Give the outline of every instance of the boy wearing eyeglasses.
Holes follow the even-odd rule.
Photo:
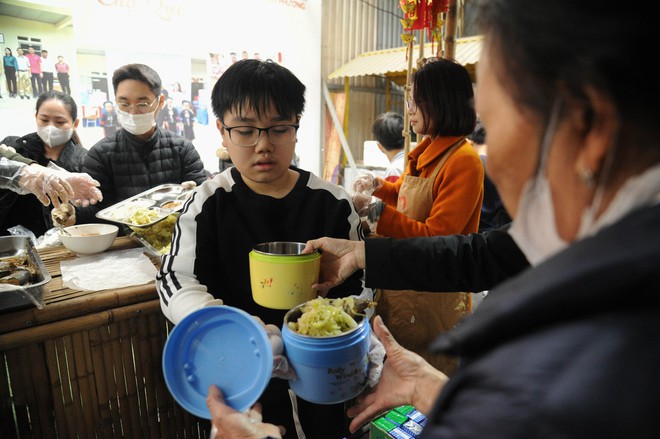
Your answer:
[[[156,126],[156,117],[163,105],[164,97],[161,93],[161,78],[155,70],[145,64],[128,64],[117,69],[113,74],[112,82],[115,92],[115,104],[117,121],[121,129],[97,142],[88,152],[82,168],[101,184],[100,188],[104,196],[103,202],[80,210],[77,214],[79,222],[98,222],[94,215],[100,210],[157,186],[170,183],[194,186],[206,181],[206,174],[203,163],[196,149],[190,141],[169,131]]]
[[[248,254],[257,243],[279,241],[305,242],[316,237],[329,235],[358,241],[364,237],[360,221],[347,192],[341,187],[321,179],[309,172],[291,165],[297,141],[297,133],[305,103],[305,86],[287,69],[271,61],[241,60],[229,67],[217,81],[212,92],[212,105],[223,146],[227,149],[234,165],[197,188],[180,216],[174,233],[170,252],[163,257],[157,283],[162,309],[166,317],[176,324],[193,311],[205,306],[221,303],[239,308],[259,318],[265,323],[281,327],[286,311],[265,308],[255,303],[251,292]],[[349,435],[344,404],[316,405],[288,395],[288,381],[273,377],[259,402],[265,407],[266,421],[286,427],[285,438],[297,438],[294,414],[299,418],[303,430],[307,438],[341,438]],[[358,295],[362,292],[361,273],[356,273],[352,278],[329,293],[328,298]]]

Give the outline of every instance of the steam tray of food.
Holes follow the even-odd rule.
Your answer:
[[[45,285],[50,281],[51,277],[36,250],[30,238],[26,236],[6,236],[0,238],[0,311],[5,311],[32,306],[42,309],[44,302]]]
[[[126,225],[132,227],[148,227],[165,219],[171,214],[181,210],[185,201],[192,191],[192,189],[185,188],[179,184],[164,184],[141,193],[115,204],[100,211],[96,215],[97,218]]]

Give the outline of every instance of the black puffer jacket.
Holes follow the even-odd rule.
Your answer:
[[[193,144],[186,139],[166,130],[157,127],[154,133],[146,142],[121,129],[100,141],[91,148],[84,162],[83,170],[99,181],[104,200],[94,206],[77,210],[77,223],[97,222],[95,215],[98,211],[161,184],[172,183],[178,184],[187,181],[194,181],[199,185],[207,179],[203,163]]]
[[[9,190],[0,190],[0,235],[8,235],[7,229],[17,225],[21,225],[29,229],[38,237],[52,227],[50,216],[52,206],[44,206],[33,196],[22,196]],[[25,158],[34,160],[43,166],[47,166],[51,160],[44,156],[44,143],[36,133],[31,133],[22,137],[10,136],[0,142],[12,147]],[[86,149],[70,140],[63,149],[58,159],[52,163],[71,172],[81,172],[84,158],[87,153]]]

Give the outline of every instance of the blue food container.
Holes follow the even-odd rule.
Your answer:
[[[245,311],[228,306],[210,306],[194,311],[178,323],[171,332],[164,347],[162,365],[166,384],[171,394],[182,407],[192,414],[207,419],[212,417],[205,402],[210,384],[215,384],[222,390],[225,403],[239,411],[243,411],[249,408],[258,400],[271,378],[273,361],[272,349],[266,332],[256,320]]]
[[[369,360],[368,355],[370,326],[366,317],[359,321],[357,327],[337,336],[315,337],[299,334],[290,329],[287,324],[292,315],[299,315],[302,304],[289,311],[285,316],[282,334],[285,350],[285,354],[296,373],[297,378],[289,381],[290,387],[297,396],[309,402],[320,404],[333,404],[347,401],[359,395],[366,387]]]

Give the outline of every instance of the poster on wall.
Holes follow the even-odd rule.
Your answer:
[[[281,64],[283,57],[282,52],[272,53],[257,49],[248,50],[240,47],[232,47],[229,44],[224,47],[218,47],[209,52],[206,61],[206,86],[203,91],[200,91],[199,101],[209,105],[211,104],[211,92],[215,84],[225,70],[234,63],[242,59],[271,60]]]

